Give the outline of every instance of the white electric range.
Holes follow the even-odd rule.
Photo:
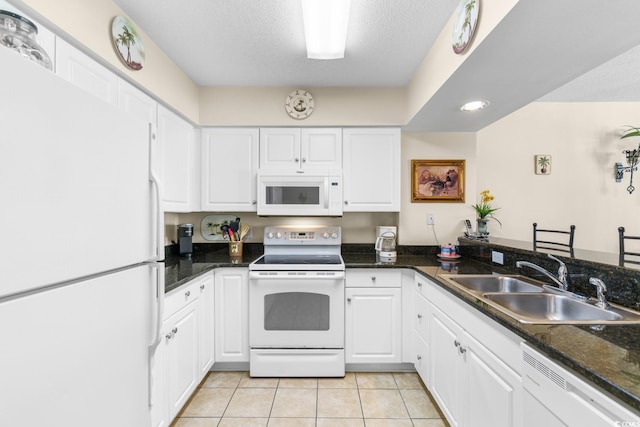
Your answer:
[[[250,350],[250,375],[256,377],[343,377],[345,372],[344,347],[344,310],[345,266],[341,254],[341,229],[337,226],[282,226],[265,228],[264,239],[264,255],[249,265],[250,309],[249,336]]]

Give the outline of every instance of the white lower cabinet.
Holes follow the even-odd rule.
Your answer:
[[[400,270],[394,271],[364,270],[347,270],[345,297],[346,295],[345,322],[345,363],[402,363],[402,299]],[[371,283],[395,287],[361,287],[367,283],[371,286]]]
[[[152,372],[151,418],[153,427],[169,426],[214,363],[214,303],[213,271],[194,279],[166,295],[164,306],[164,319],[160,344],[152,361]]]
[[[199,280],[197,285],[199,294],[198,299],[199,343],[199,355],[198,362],[200,379],[205,377],[213,365],[214,361],[214,273],[206,275],[203,279]]]
[[[221,268],[215,270],[215,362],[249,362],[249,297],[248,268]]]
[[[506,427],[521,425],[520,409],[522,402],[522,391],[519,375],[507,366],[450,318],[435,307],[431,307],[430,380],[430,391],[446,416],[451,426]]]
[[[165,322],[163,330],[165,336],[167,384],[170,420],[175,417],[195,390],[198,383],[198,324],[197,301],[193,301]]]

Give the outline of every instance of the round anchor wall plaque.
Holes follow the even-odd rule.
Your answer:
[[[287,97],[285,103],[285,108],[287,112],[292,118],[301,120],[310,116],[314,109],[314,97],[308,92],[300,89],[291,92]]]

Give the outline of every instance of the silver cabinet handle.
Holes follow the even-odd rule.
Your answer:
[[[300,160],[299,158],[295,158],[294,160],[297,164]]]
[[[371,281],[375,282],[376,280],[376,276],[371,276]]]
[[[177,335],[178,329],[176,326],[172,331],[172,332],[175,336],[176,333]]]
[[[251,204],[252,202],[252,205],[256,205],[257,204],[257,200],[252,200]]]
[[[417,285],[420,289],[423,285],[421,282],[418,282]]]
[[[170,333],[166,335],[166,339],[168,340],[172,339],[173,335],[174,334]]]
[[[347,298],[347,302],[350,303],[351,303],[351,298]]]
[[[344,202],[345,205],[348,205],[349,202],[346,200]]]
[[[466,348],[465,348],[462,346],[460,346],[458,350],[460,354],[464,354],[466,352]]]
[[[302,158],[302,162],[305,163],[306,163],[306,158]]]
[[[460,347],[461,345],[461,344],[458,340],[454,340],[454,346],[456,347]]]
[[[417,355],[417,360],[421,360],[422,358],[422,356],[421,355]]]
[[[417,318],[420,319],[422,319],[423,315],[422,317],[422,314],[417,314]]]
[[[200,287],[201,290],[204,290],[205,289],[205,285],[203,283]]]
[[[185,297],[189,297],[190,295],[190,291],[186,291],[188,292],[185,292]]]

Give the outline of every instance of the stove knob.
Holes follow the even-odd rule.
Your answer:
[[[274,237],[274,233],[272,232],[268,232],[266,237],[269,239],[272,239]]]
[[[282,234],[281,232],[277,232],[275,236],[277,238],[275,239],[279,239],[282,238]]]
[[[330,236],[331,235],[327,232],[324,232],[322,235],[322,236],[324,239],[328,239]]]
[[[333,239],[337,239],[338,237],[338,233],[336,232],[332,232],[331,234],[331,238]]]

